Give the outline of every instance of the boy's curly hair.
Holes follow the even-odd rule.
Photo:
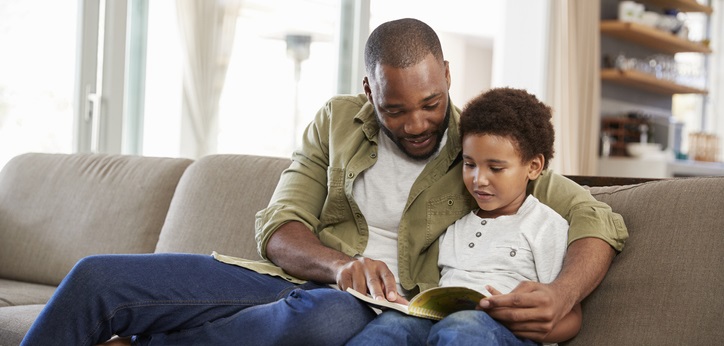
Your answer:
[[[548,167],[549,162],[553,157],[554,130],[551,120],[552,116],[551,108],[541,102],[533,95],[521,89],[505,88],[494,88],[476,97],[468,102],[461,114],[460,127],[461,139],[468,135],[492,135],[511,138],[524,163],[530,160],[541,153],[545,158],[544,169]]]

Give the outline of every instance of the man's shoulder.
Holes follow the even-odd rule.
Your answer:
[[[337,95],[330,98],[327,103],[330,106],[338,106],[355,107],[360,108],[367,103],[367,97],[363,94],[359,94],[357,95]]]

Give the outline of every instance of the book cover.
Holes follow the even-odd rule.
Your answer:
[[[451,313],[463,310],[474,310],[480,300],[487,297],[482,293],[469,288],[456,286],[449,286],[447,287],[438,287],[429,289],[420,293],[411,299],[408,305],[391,302],[384,300],[378,300],[350,288],[346,290],[359,299],[379,308],[387,308],[396,310],[409,315],[436,320],[440,320]]]

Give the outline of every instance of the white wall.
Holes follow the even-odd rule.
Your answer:
[[[506,86],[526,89],[542,100],[546,100],[547,57],[548,35],[549,0],[506,0],[501,15],[504,19],[501,24],[501,28],[497,32],[494,40],[493,53],[493,66],[492,87],[498,87]]]

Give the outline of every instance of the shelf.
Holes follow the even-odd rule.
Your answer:
[[[600,29],[603,34],[636,43],[664,52],[673,54],[682,52],[711,53],[711,49],[701,43],[689,41],[678,37],[670,33],[640,24],[634,23],[611,20],[603,20],[600,25]]]
[[[709,93],[705,90],[677,84],[667,80],[658,79],[649,74],[633,70],[601,69],[601,80],[608,81],[620,84],[647,90],[655,93],[668,95],[679,94],[705,94]]]
[[[712,7],[698,3],[696,0],[642,0],[642,2],[658,6],[664,8],[673,8],[683,12],[700,12],[708,14],[712,14]]]

